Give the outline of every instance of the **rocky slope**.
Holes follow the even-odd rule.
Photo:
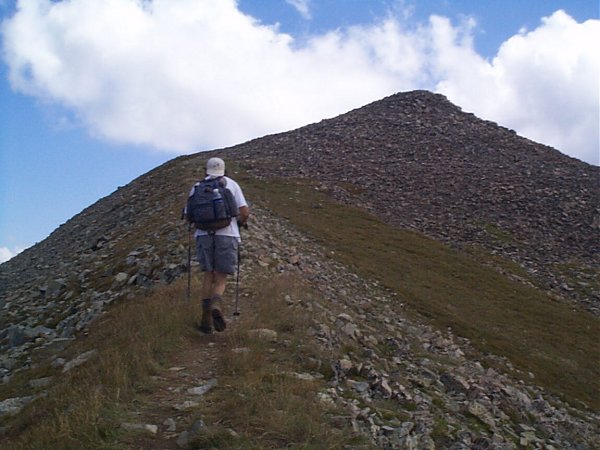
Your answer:
[[[231,153],[255,173],[312,179],[320,185],[328,185],[338,199],[363,206],[381,215],[398,226],[411,228],[462,248],[475,244],[515,261],[526,269],[528,275],[545,286],[574,299],[596,313],[600,313],[600,286],[592,281],[600,269],[600,189],[600,169],[564,155],[556,150],[518,136],[512,131],[464,112],[441,96],[423,90],[394,95],[341,116],[296,130],[255,140],[231,149]]]
[[[321,294],[317,299],[294,295],[283,298],[292,315],[295,308],[310,310],[309,332],[332,358],[332,375],[319,395],[318,401],[340,405],[347,414],[337,418],[350,425],[354,432],[369,437],[376,448],[395,449],[514,449],[518,448],[547,449],[595,449],[600,445],[600,415],[576,409],[535,385],[532,378],[513,369],[508,361],[504,361],[507,371],[485,368],[478,353],[466,339],[454,335],[451,330],[437,330],[397,312],[402,299],[376,282],[363,279],[344,266],[336,262],[314,241],[291,227],[286,221],[255,205],[253,209],[253,225],[245,235],[243,251],[243,284],[264,283],[280,274],[300,275]],[[219,383],[219,374],[212,365],[191,365],[176,368],[181,376],[174,377],[168,369],[166,391],[176,393],[170,403],[162,405],[168,417],[156,422],[125,422],[122,426],[147,433],[145,448],[187,448],[188,441],[196,433],[201,433],[204,425],[197,421],[188,429],[190,407],[198,406],[202,396]],[[93,350],[68,361],[55,357],[54,363],[64,373],[94,357]],[[13,414],[35,397],[0,400],[0,415]],[[285,343],[278,341],[275,331],[263,330],[272,347],[285,351]],[[20,354],[32,354],[35,363],[35,349],[41,339],[17,347]],[[223,347],[222,341],[216,352],[214,345],[198,351],[217,359],[218,352],[237,351]],[[247,314],[256,298],[243,297],[242,314]],[[32,380],[32,388],[52,384],[52,379]],[[323,375],[304,372],[298,375],[307,380]],[[160,283],[163,270],[158,270],[154,283]],[[134,419],[144,418],[143,412],[136,411]],[[57,340],[44,336],[43,340],[56,344]],[[145,261],[143,256],[135,255],[137,261]],[[136,289],[133,284],[123,290]],[[183,248],[178,256],[184,258]]]
[[[376,282],[362,279],[344,266],[336,263],[317,245],[265,211],[257,210],[257,226],[248,237],[245,250],[251,255],[263,255],[258,261],[265,271],[254,270],[250,276],[265,278],[274,273],[299,273],[323,295],[323,302],[307,302],[300,298],[286,298],[289,306],[307,308],[313,312],[312,333],[322,346],[340,356],[333,366],[335,375],[321,396],[322,401],[343,404],[348,411],[353,428],[371,436],[377,447],[391,449],[488,449],[543,448],[547,449],[594,448],[600,445],[600,415],[578,412],[532,383],[528,376],[515,371],[507,361],[508,371],[504,373],[484,368],[468,340],[453,335],[451,330],[437,330],[405,316],[399,316],[396,305],[403,300]]]
[[[380,213],[395,225],[412,228],[461,247],[476,244],[521,263],[532,277],[598,313],[599,293],[591,272],[598,269],[598,169],[559,154],[554,150],[519,137],[512,132],[462,112],[442,97],[422,91],[393,96],[342,116],[287,133],[270,136],[219,152],[256,176],[307,177],[339,199]],[[347,402],[357,427],[371,434],[381,447],[427,448],[438,420],[446,420],[454,431],[448,447],[509,448],[516,441],[539,448],[593,448],[598,425],[597,417],[576,411],[512,375],[487,371],[476,361],[464,356],[469,342],[389,314],[386,306],[395,299],[391,294],[328,260],[304,237],[295,235],[282,221],[256,209],[265,228],[255,227],[248,246],[258,258],[257,265],[278,270],[299,270],[327,295],[332,305],[315,305],[314,336],[328,346],[339,346],[342,339],[351,339],[361,350],[340,358],[327,400]],[[185,273],[187,261],[187,229],[179,217],[189,186],[197,178],[207,154],[176,159],[141,177],[83,211],[56,230],[47,239],[0,266],[0,376],[5,380],[35,364],[40,354],[57,352],[89,325],[110,304],[127,298],[132,291],[170,282]],[[394,400],[410,409],[404,423],[387,422],[363,405],[375,399]],[[366,287],[374,294],[366,301],[354,295]],[[566,265],[576,267],[575,277],[558,269]],[[357,404],[347,392],[364,399]],[[487,432],[477,431],[472,419]]]
[[[186,162],[175,160],[143,176],[92,205],[57,229],[46,239],[0,266],[0,376],[9,377],[13,372],[31,366],[34,353],[47,347],[60,349],[81,332],[113,302],[127,297],[132,290],[150,288],[156,283],[169,283],[187,270],[186,227],[180,219],[180,211],[191,183],[178,182],[186,173]],[[192,180],[196,166],[187,171]]]
[[[246,285],[266,285],[280,275],[304,278],[320,295],[316,298],[297,291],[280,299],[293,316],[298,309],[308,310],[312,320],[306,324],[310,334],[332,360],[312,362],[312,370],[302,367],[290,375],[309,382],[324,376],[314,368],[330,363],[333,374],[318,395],[318,400],[324,404],[341,406],[345,414],[335,419],[361,435],[367,436],[378,449],[493,449],[536,448],[553,449],[596,448],[599,444],[600,416],[577,411],[533,384],[533,378],[510,368],[506,371],[485,368],[468,340],[455,336],[451,330],[439,331],[397,312],[402,298],[375,282],[362,279],[346,267],[337,263],[318,245],[289,226],[287,222],[260,208],[253,207],[254,224],[245,235],[244,245],[242,314],[248,317],[259,300]],[[221,384],[217,361],[225,353],[251,350],[230,347],[221,338],[190,350],[192,356],[177,361],[177,376],[167,369],[161,377],[166,384],[156,391],[157,402],[151,402],[151,413],[135,409],[131,417],[138,422],[126,424],[136,430],[146,430],[143,448],[184,448],[193,437],[201,435],[210,423],[205,421],[203,397],[212,388]],[[273,330],[259,328],[270,349],[280,352],[290,351],[286,339]],[[185,412],[195,407],[200,411],[201,419]],[[251,326],[263,327],[259,316]],[[156,404],[160,404],[161,414],[157,414]],[[237,322],[230,320],[230,328],[235,327]],[[243,430],[229,429],[234,435]]]

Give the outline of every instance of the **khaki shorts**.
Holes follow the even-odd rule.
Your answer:
[[[236,237],[216,235],[203,235],[196,237],[196,241],[197,257],[203,272],[217,272],[229,274],[235,273],[237,265],[239,241]]]

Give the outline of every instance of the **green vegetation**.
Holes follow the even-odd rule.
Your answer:
[[[449,431],[448,433],[449,424],[445,418],[441,417],[442,418],[436,418],[433,425],[433,429],[431,435],[432,438],[436,444],[436,448],[444,448],[449,447],[452,443],[448,437]]]
[[[519,241],[517,237],[512,233],[497,226],[493,224],[487,223],[478,223],[479,226],[491,236],[495,238],[499,243],[518,245]]]
[[[599,321],[588,313],[564,302],[551,299],[545,292],[513,281],[476,261],[470,256],[413,232],[395,228],[360,209],[334,202],[306,180],[259,180],[239,174],[249,197],[273,210],[277,214],[286,218],[300,230],[306,232],[342,262],[352,267],[363,276],[375,278],[399,294],[401,300],[440,329],[452,328],[457,334],[469,338],[480,351],[507,357],[518,370],[534,373],[536,382],[571,402],[581,401],[595,409],[600,409],[600,369],[598,362],[600,356]]]
[[[554,266],[554,270],[558,272],[565,279],[569,289],[571,289],[578,293],[583,298],[591,296],[593,292],[600,292],[600,277],[597,269],[588,266],[580,261],[572,261],[565,264],[559,264]]]

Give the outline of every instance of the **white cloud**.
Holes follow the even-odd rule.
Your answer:
[[[534,140],[548,144],[582,160],[599,165],[599,92],[598,87],[600,60],[597,50],[597,44],[600,40],[600,20],[590,20],[580,24],[562,11],[558,11],[551,16],[543,19],[539,27],[529,32],[523,30],[503,43],[494,59],[488,62],[475,53],[470,45],[457,46],[453,39],[451,26],[443,19],[434,19],[444,22],[436,28],[446,31],[436,38],[436,49],[435,64],[440,80],[436,88],[465,109],[472,111],[480,116],[494,120]]]
[[[22,249],[12,249],[12,250],[6,247],[0,247],[0,263],[6,262],[16,255],[22,251]]]
[[[287,4],[288,4],[295,8],[300,15],[306,20],[311,20],[310,4],[310,0],[285,0]]]
[[[592,163],[598,152],[598,59],[591,46],[600,40],[600,20],[579,24],[563,12],[555,13],[534,30],[521,33],[505,42],[491,62],[474,52],[472,37],[476,24],[469,20],[455,26],[443,17],[431,17],[429,24],[410,24],[398,11],[375,24],[336,30],[313,37],[300,46],[292,37],[239,12],[235,0],[72,0],[63,3],[46,0],[20,0],[17,14],[3,26],[4,52],[14,89],[63,105],[74,112],[96,135],[123,142],[145,144],[169,151],[188,152],[234,144],[263,134],[286,130],[342,113],[397,91],[417,89],[436,89],[464,108]],[[295,7],[308,10],[308,2],[294,1]]]

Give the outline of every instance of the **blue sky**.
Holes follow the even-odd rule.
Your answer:
[[[0,0],[2,55],[0,63],[0,262],[41,240],[76,213],[140,175],[179,154],[224,147],[270,133],[288,130],[348,111],[398,91],[425,89],[443,93],[462,108],[590,163],[598,165],[598,69],[597,44],[600,40],[597,0],[506,0],[502,1],[386,0],[172,0],[164,1],[112,0],[100,1]]]

